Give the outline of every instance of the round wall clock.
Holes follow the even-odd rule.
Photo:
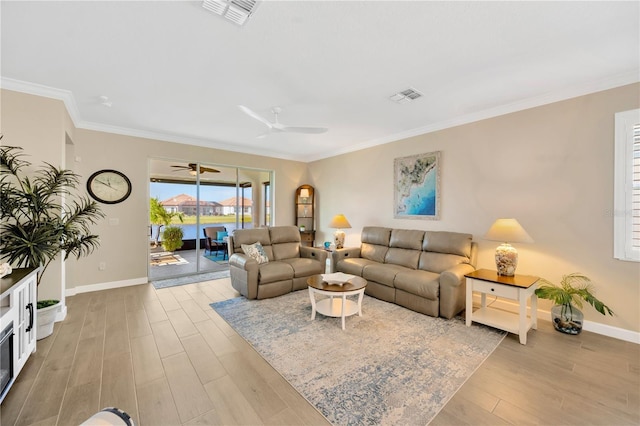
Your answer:
[[[130,180],[121,172],[114,170],[105,169],[96,172],[91,175],[87,182],[87,189],[91,197],[99,202],[107,204],[114,204],[122,202],[129,197],[132,187]]]

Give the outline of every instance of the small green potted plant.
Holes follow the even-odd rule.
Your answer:
[[[162,246],[165,251],[172,252],[183,246],[183,231],[181,227],[175,226],[167,226],[163,232]]]
[[[586,276],[580,273],[572,273],[562,277],[560,285],[556,285],[544,279],[540,280],[542,284],[535,292],[536,296],[540,298],[552,300],[556,303],[551,310],[552,321],[554,328],[558,331],[568,334],[577,335],[582,331],[584,314],[578,309],[583,307],[582,301],[586,301],[591,305],[599,312],[604,315],[608,314],[613,316],[613,311],[606,305],[594,296],[592,281]]]
[[[87,256],[99,246],[99,237],[90,233],[90,226],[104,216],[97,204],[86,196],[77,195],[76,190],[79,184],[79,176],[69,170],[61,169],[46,163],[29,178],[23,169],[31,167],[31,163],[22,159],[22,147],[0,146],[0,233],[0,258],[17,267],[41,267],[37,277],[38,287],[48,267],[61,254],[65,261],[71,256],[79,257]],[[53,322],[59,307],[59,300],[38,301],[37,330],[37,340],[50,335],[53,330]]]

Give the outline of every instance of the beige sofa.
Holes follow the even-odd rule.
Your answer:
[[[475,270],[477,251],[477,244],[472,241],[472,235],[462,233],[396,229],[381,227],[365,227],[361,234],[361,247],[339,249],[332,253],[333,268],[337,271],[360,276],[368,280],[365,294],[432,316],[453,317],[465,308],[465,274]]]
[[[282,295],[293,291],[307,288],[306,282],[308,277],[325,272],[327,255],[325,250],[300,245],[301,239],[299,229],[295,226],[281,226],[277,227],[235,230],[228,240],[230,274],[232,286],[242,295],[249,299],[263,299]],[[242,245],[250,245],[257,242],[261,244],[268,258],[268,262],[260,264],[243,252]]]

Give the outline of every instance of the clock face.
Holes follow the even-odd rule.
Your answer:
[[[109,204],[115,204],[123,201],[130,195],[132,187],[129,179],[121,172],[114,170],[100,170],[91,175],[87,182],[87,189],[90,195],[96,200],[102,203]]]

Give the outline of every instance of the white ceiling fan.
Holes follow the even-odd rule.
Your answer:
[[[272,111],[276,119],[272,122],[263,117],[247,107],[242,105],[237,105],[241,110],[249,116],[259,121],[267,126],[269,130],[267,134],[258,135],[258,139],[267,136],[268,133],[277,132],[299,133],[306,134],[318,134],[327,132],[329,129],[322,127],[305,127],[284,125],[278,121],[278,116],[283,110],[279,107],[273,107]]]

